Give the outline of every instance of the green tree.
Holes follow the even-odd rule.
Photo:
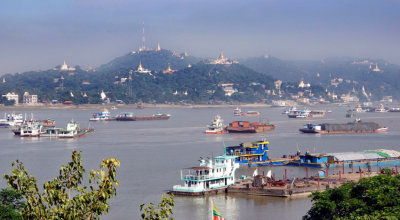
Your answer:
[[[4,189],[1,189],[0,194],[0,219],[13,219],[17,220],[22,219],[21,215],[18,211],[18,209],[24,208],[25,204],[22,200],[22,195],[14,190],[15,189],[8,188]]]
[[[18,192],[22,194],[27,204],[21,211],[22,219],[98,219],[103,213],[107,214],[109,207],[108,200],[112,197],[116,195],[116,187],[119,183],[116,179],[116,169],[120,166],[120,162],[113,158],[103,160],[99,170],[92,170],[89,174],[89,186],[81,186],[83,177],[85,170],[82,165],[81,152],[73,151],[70,162],[61,167],[59,176],[50,181],[45,182],[43,188],[43,192],[39,192],[36,179],[34,176],[28,174],[22,163],[17,160],[12,164],[13,168],[12,173],[3,175],[8,185]]]
[[[343,184],[341,187],[329,189],[323,192],[315,192],[311,194],[313,205],[306,215],[303,219],[355,219],[400,219],[400,176],[381,175],[373,177],[361,179],[357,184],[352,182]]]
[[[173,194],[163,194],[160,202],[157,206],[157,208],[155,208],[153,203],[147,204],[149,205],[143,204],[140,205],[140,210],[142,213],[141,218],[147,220],[151,220],[168,219],[173,220],[173,219],[170,215],[174,214],[172,209],[174,206]]]

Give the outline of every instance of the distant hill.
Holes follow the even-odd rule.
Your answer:
[[[137,68],[140,61],[145,69],[149,69],[153,71],[161,71],[167,69],[169,63],[171,68],[177,70],[182,69],[186,67],[190,64],[191,65],[198,63],[202,59],[191,56],[186,56],[183,52],[182,54],[178,54],[168,50],[163,49],[159,51],[144,51],[132,53],[127,54],[123,56],[115,58],[115,59],[101,66],[96,70],[100,72],[107,71],[112,71],[120,69]]]
[[[276,58],[268,56],[260,56],[262,57],[249,58],[240,62],[243,64],[259,72],[267,74],[283,81],[296,82],[303,80],[314,85],[319,85],[338,94],[354,93],[361,98],[366,98],[361,92],[363,86],[368,94],[371,93],[371,100],[379,100],[384,96],[390,95],[397,99],[400,99],[400,66],[389,63],[383,60],[365,59],[361,58],[343,57],[329,58],[318,61],[286,61]]]
[[[277,58],[265,55],[267,56],[256,57],[244,59],[240,60],[240,63],[258,72],[274,77],[283,81],[297,82],[306,75],[309,73],[300,69],[295,65],[287,61],[284,61]]]
[[[163,103],[168,102],[192,102],[197,103],[238,101],[243,102],[253,102],[261,100],[282,99],[290,98],[304,91],[312,97],[325,97],[328,92],[339,95],[344,94],[355,94],[361,99],[367,99],[365,93],[370,94],[369,100],[379,100],[384,96],[392,95],[394,99],[400,99],[400,66],[391,64],[381,60],[373,60],[349,58],[331,58],[318,61],[286,61],[270,56],[256,57],[240,60],[240,64],[207,64],[199,58],[182,54],[177,54],[168,50],[133,52],[117,58],[101,66],[94,71],[86,71],[79,68],[75,70],[63,71],[58,68],[42,71],[32,71],[14,74],[7,74],[3,76],[0,88],[0,94],[15,92],[21,96],[26,91],[32,94],[38,94],[39,99],[46,100],[56,99],[62,101],[71,100],[75,103],[100,103],[100,93],[102,89],[111,100],[119,99],[131,104],[138,101]],[[136,72],[140,61],[143,67],[151,70],[151,74]],[[307,84],[311,82],[311,87],[299,88],[298,84],[301,79]],[[278,79],[283,82],[279,92],[273,83]],[[163,71],[169,66],[176,71],[164,74]],[[225,96],[226,89],[234,92],[232,96]],[[364,86],[365,92],[361,92]]]

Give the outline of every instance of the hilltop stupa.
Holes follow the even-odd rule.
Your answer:
[[[141,65],[141,60],[138,67],[138,69],[134,72],[140,73],[147,74],[151,75],[151,70],[150,70],[143,68],[142,63]]]

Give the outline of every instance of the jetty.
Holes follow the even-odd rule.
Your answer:
[[[246,179],[242,179],[227,188],[226,193],[238,193],[246,195],[268,196],[277,197],[296,197],[307,196],[316,191],[323,191],[330,188],[338,187],[347,182],[358,182],[361,178],[377,176],[382,172],[373,172],[359,168],[357,172],[342,173],[341,171],[331,175],[325,175],[324,171],[322,176],[320,170],[317,175],[315,175],[310,177],[276,180],[272,177],[263,175],[259,175]],[[398,174],[398,170],[396,166],[396,170],[392,169],[394,174]]]

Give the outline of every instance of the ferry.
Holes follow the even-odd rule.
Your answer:
[[[225,126],[222,119],[219,115],[216,115],[215,118],[208,127],[208,129],[204,132],[207,134],[222,134],[226,133]]]
[[[244,116],[259,116],[262,114],[260,112],[256,111],[246,111],[248,112],[244,113]]]
[[[236,116],[242,116],[243,114],[240,108],[238,107],[233,110],[233,115]]]
[[[289,113],[288,116],[290,118],[312,118],[312,115],[309,113],[312,111],[305,109],[303,110],[297,110]]]
[[[91,119],[90,117],[89,121],[108,121],[115,120],[115,118],[111,117],[111,113],[107,110],[109,109],[104,109],[104,111],[102,112],[93,113]]]
[[[236,156],[235,162],[241,165],[250,166],[279,166],[287,164],[295,158],[288,158],[285,156],[281,158],[271,158],[268,156],[269,146],[268,148],[269,142],[265,140],[260,141],[243,143],[237,146],[232,146],[226,147],[226,155]]]
[[[199,196],[209,194],[215,194],[219,192],[224,192],[227,188],[229,186],[235,183],[235,172],[238,167],[239,169],[239,164],[235,162],[236,156],[228,155],[224,154],[224,155],[214,157],[211,159],[205,159],[201,158],[199,166],[189,168],[181,170],[181,180],[185,183],[182,185],[174,185],[172,190],[168,192],[175,195]]]
[[[367,150],[355,152],[327,153],[329,154],[321,153],[313,153],[311,154],[308,152],[299,156],[299,159],[291,161],[288,165],[297,166],[303,166],[310,167],[323,168],[344,167],[342,166],[351,168],[358,167],[385,166],[389,166],[400,165],[400,152],[398,151],[382,149],[378,149],[376,150]]]
[[[22,125],[23,121],[24,121],[23,116],[22,114],[17,114],[14,113],[5,115],[3,119],[0,119],[0,127],[7,128],[14,126],[17,126]]]

